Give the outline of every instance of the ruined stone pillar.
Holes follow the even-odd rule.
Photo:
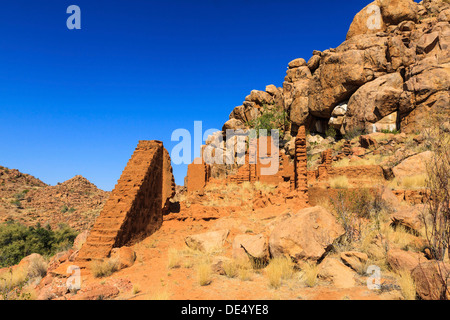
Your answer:
[[[253,142],[251,138],[249,138],[248,160],[249,172],[249,180],[250,182],[254,182],[258,180],[259,173],[257,163],[258,165],[258,157],[257,153],[258,149],[258,143],[255,139]]]
[[[323,151],[321,155],[321,159],[322,163],[318,168],[318,176],[320,180],[324,180],[329,178],[329,176],[332,172],[332,149],[328,149],[324,151]]]
[[[323,154],[323,163],[324,163],[327,170],[331,168],[332,164],[332,149],[327,149]]]
[[[210,167],[208,164],[204,163],[203,159],[196,158],[192,163],[188,165],[187,176],[187,191],[190,192],[200,191],[204,189],[209,180],[210,176]]]
[[[308,189],[307,166],[307,162],[306,139],[306,134],[305,127],[301,126],[298,131],[297,137],[295,139],[295,157],[294,161],[295,169],[295,189],[297,190],[299,199],[300,199],[308,203]]]
[[[344,143],[343,148],[343,153],[346,157],[347,156],[351,155],[352,151],[351,153],[351,144],[350,140],[346,140]]]

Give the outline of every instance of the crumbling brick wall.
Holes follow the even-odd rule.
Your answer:
[[[202,158],[196,158],[192,163],[188,165],[187,176],[187,192],[191,192],[203,190],[211,175],[210,170],[210,166],[203,161]]]
[[[167,166],[171,163],[161,141],[140,141],[114,189],[92,229],[78,256],[79,260],[88,260],[107,257],[113,248],[124,246],[151,234],[160,228],[163,219],[162,215],[167,199],[173,192],[171,191],[173,180],[172,170]],[[163,196],[163,189],[166,194]]]

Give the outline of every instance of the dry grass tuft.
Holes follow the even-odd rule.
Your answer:
[[[404,189],[421,189],[426,188],[427,184],[427,176],[424,174],[418,174],[420,175],[408,176],[401,178],[395,178],[391,181],[389,185],[393,188],[395,189],[399,188]]]
[[[101,277],[105,277],[109,276],[115,272],[119,270],[119,264],[117,259],[115,259],[109,258],[109,259],[97,261],[92,262],[90,266],[93,275],[98,278]]]
[[[27,270],[24,268],[17,268],[15,269],[11,269],[7,272],[4,273],[0,278],[0,290],[3,291],[7,289],[8,288],[12,288],[17,287],[23,284],[27,281]]]
[[[329,180],[330,186],[331,188],[338,189],[346,189],[350,187],[350,184],[348,178],[345,176],[337,176],[339,177],[332,178]]]
[[[381,163],[382,161],[382,157],[378,155],[375,156],[367,156],[364,158],[359,159],[361,160],[352,161],[351,162],[349,158],[344,158],[338,161],[334,162],[333,162],[332,166],[337,168],[341,167],[354,166],[362,166],[377,165]]]
[[[239,274],[238,276],[241,281],[250,281],[252,279],[251,275],[251,271],[248,269],[241,268],[238,272]]]
[[[269,281],[270,286],[276,289],[280,287],[282,283],[282,280],[286,280],[292,278],[294,271],[294,267],[292,261],[286,258],[276,258],[272,259],[266,269],[266,275]]]
[[[239,277],[240,279],[245,281],[250,279],[251,271],[253,267],[250,261],[246,260],[238,260],[232,259],[234,260],[227,261],[224,263],[223,268],[226,276],[230,278],[234,278]]]
[[[229,278],[234,278],[238,276],[239,272],[239,267],[237,263],[233,260],[231,260],[223,263],[223,269],[225,273],[225,275]]]
[[[44,277],[47,273],[47,266],[48,268],[46,261],[41,258],[35,258],[30,261],[30,263],[28,267],[27,274],[30,279],[39,278],[40,278]]]
[[[12,268],[2,274],[0,278],[0,300],[28,300],[35,299],[36,294],[34,290],[30,287],[25,287],[27,283],[28,279],[28,273],[27,269],[20,267],[22,268]]]
[[[181,266],[182,256],[182,252],[181,252],[178,250],[173,248],[169,248],[168,253],[168,269],[171,269],[178,268]]]
[[[402,294],[405,299],[408,300],[415,300],[416,298],[416,286],[414,281],[411,276],[410,272],[406,271],[407,270],[403,270],[398,272],[397,277],[397,282],[401,289]]]
[[[205,286],[209,285],[212,281],[212,273],[211,266],[209,262],[210,261],[202,261],[197,267],[197,274],[198,282],[200,286]]]
[[[135,295],[141,292],[140,287],[138,284],[134,284],[136,285],[133,285],[132,291],[134,295]]]
[[[257,181],[254,184],[254,189],[257,191],[262,191],[268,193],[273,192],[276,188],[275,186],[267,184]]]
[[[306,264],[302,267],[303,275],[303,279],[305,283],[308,287],[313,287],[317,285],[318,277],[317,279],[318,273],[318,268],[317,264],[305,263]]]

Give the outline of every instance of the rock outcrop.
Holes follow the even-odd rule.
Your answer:
[[[422,262],[426,262],[427,261],[423,254],[396,249],[392,249],[387,252],[387,261],[393,270],[400,271],[406,271],[411,272],[415,268]]]
[[[303,209],[293,216],[282,221],[276,225],[271,234],[269,240],[269,246],[272,257],[280,257],[285,256],[289,257],[294,261],[307,261],[316,262],[324,257],[326,253],[330,250],[334,242],[345,233],[344,229],[336,220],[334,216],[321,207],[320,206]]]
[[[241,235],[237,235],[234,240],[232,245],[233,249],[233,258],[239,260],[241,259],[253,261],[259,261],[263,262],[269,260],[269,250],[267,241],[264,235],[260,234],[256,235],[248,235],[245,234]]]
[[[221,249],[229,233],[229,230],[219,230],[217,231],[213,231],[200,234],[193,235],[186,237],[185,242],[188,247],[192,249],[201,251],[206,253],[210,253]]]
[[[355,272],[337,259],[328,257],[323,260],[319,265],[318,277],[332,282],[333,286],[337,288],[350,288],[355,286],[356,282],[354,278]]]
[[[360,128],[370,132],[384,130],[401,130],[406,132],[417,131],[423,124],[424,117],[430,112],[443,112],[448,114],[450,110],[450,98],[449,94],[450,82],[450,49],[450,4],[445,1],[437,1],[425,0],[418,4],[412,0],[375,0],[360,11],[355,17],[349,28],[346,39],[340,46],[323,51],[314,51],[310,59],[297,58],[289,63],[282,89],[272,85],[267,87],[265,92],[254,90],[245,100],[243,105],[235,108],[230,115],[230,119],[238,119],[245,125],[259,117],[261,106],[265,104],[277,104],[288,112],[291,126],[291,134],[295,136],[299,127],[305,125],[309,131],[323,133],[330,126],[336,129],[341,134]],[[348,108],[337,108],[348,103]]]
[[[444,283],[448,283],[448,278],[450,274],[450,264],[434,261],[428,261],[419,264],[413,269],[411,274],[416,286],[416,290],[419,297],[424,300],[447,300],[450,298],[450,294],[447,287]]]

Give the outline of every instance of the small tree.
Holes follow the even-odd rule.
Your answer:
[[[426,189],[427,193],[425,209],[421,215],[425,228],[427,240],[435,259],[442,261],[449,252],[450,246],[450,186],[449,182],[450,176],[450,135],[445,129],[441,122],[434,122],[435,125],[429,125],[423,132],[433,154],[431,158],[426,164],[427,172]]]
[[[289,123],[286,111],[281,107],[277,105],[263,105],[261,109],[261,113],[259,117],[254,120],[249,122],[250,127],[256,130],[258,137],[260,129],[267,130],[267,133],[270,137],[272,129],[278,129],[280,133],[280,138],[283,138]]]
[[[434,115],[428,126],[423,130],[423,134],[430,149],[433,153],[431,158],[426,165],[427,170],[426,191],[426,205],[421,215],[421,219],[424,224],[426,238],[433,258],[439,261],[443,261],[450,252],[450,186],[449,182],[450,176],[450,134],[447,129],[448,125],[448,115],[439,115]],[[442,292],[441,297],[444,299],[449,291],[448,285],[449,277],[449,271],[444,263],[436,263],[442,284]]]

